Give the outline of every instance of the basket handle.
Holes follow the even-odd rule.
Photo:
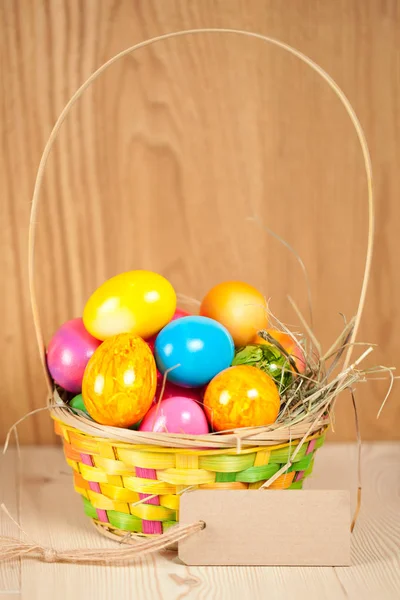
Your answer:
[[[343,370],[349,366],[353,348],[353,343],[357,335],[365,302],[366,294],[370,276],[373,248],[374,226],[374,207],[371,159],[364,132],[355,112],[346,96],[333,79],[322,68],[306,55],[300,52],[291,46],[272,37],[244,30],[220,28],[202,28],[172,32],[152,38],[136,44],[118,53],[102,65],[93,73],[88,78],[72,96],[60,114],[51,132],[43,152],[38,169],[32,198],[29,229],[28,252],[28,273],[30,298],[36,337],[50,399],[52,395],[52,384],[46,366],[45,350],[34,279],[36,220],[40,193],[45,169],[49,155],[62,125],[73,106],[92,83],[105,71],[118,60],[139,49],[163,40],[194,34],[212,33],[240,35],[263,41],[278,47],[295,56],[314,70],[333,90],[345,108],[355,129],[362,151],[367,181],[368,201],[368,238],[364,272],[356,315],[354,327],[345,356]]]

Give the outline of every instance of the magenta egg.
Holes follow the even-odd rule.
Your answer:
[[[163,433],[176,433],[198,435],[209,433],[209,426],[204,412],[201,406],[192,399],[180,396],[171,397],[152,407],[145,416],[139,428],[140,431]]]
[[[102,342],[98,340],[88,333],[84,326],[81,318],[77,318],[66,322],[61,326],[53,336],[47,348],[47,365],[50,373],[55,382],[67,391],[77,394],[81,391],[82,381],[85,368],[90,358],[98,347]]]

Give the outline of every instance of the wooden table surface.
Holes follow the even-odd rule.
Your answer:
[[[141,600],[156,599],[217,599],[247,598],[272,600],[282,598],[338,600],[343,598],[388,600],[400,598],[400,443],[370,443],[362,447],[363,505],[352,540],[352,567],[326,568],[205,567],[197,568],[183,566],[173,553],[149,557],[133,565],[120,567],[80,566],[61,564],[45,564],[31,559],[0,564],[0,599],[45,600],[49,599],[100,600],[137,598]],[[1,500],[31,539],[42,544],[59,548],[88,547],[108,547],[115,545],[98,534],[83,513],[81,499],[73,490],[71,476],[60,448],[49,447],[33,448],[21,449],[20,461],[16,451],[11,449],[0,460]],[[356,446],[352,444],[327,444],[318,454],[313,477],[309,480],[309,487],[316,489],[350,489],[355,500]],[[1,510],[0,533],[19,537],[19,530]]]

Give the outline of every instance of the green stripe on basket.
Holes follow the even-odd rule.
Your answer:
[[[299,462],[294,462],[292,466],[288,469],[288,472],[297,471],[306,471],[309,467],[313,459],[314,455],[314,453],[310,453],[302,458]]]
[[[216,477],[215,481],[218,482],[235,482],[237,473],[236,472],[232,473],[228,472],[230,473],[216,473]]]
[[[84,511],[86,515],[90,518],[94,519],[98,519],[98,516],[96,510],[90,502],[90,501],[83,497],[82,498],[84,506]]]
[[[225,472],[232,472],[236,473],[244,470],[252,466],[253,466],[256,454],[252,452],[251,454],[235,455],[226,455],[204,456],[199,456],[199,468],[220,473]]]
[[[254,483],[259,481],[268,480],[272,476],[280,469],[281,465],[272,463],[256,467],[252,467],[242,471],[236,474],[236,481],[240,482],[249,483]]]
[[[141,519],[133,515],[119,512],[118,511],[108,510],[107,514],[110,524],[119,529],[127,531],[131,531],[140,533],[143,532],[142,521]]]
[[[270,462],[280,463],[283,465],[289,461],[291,455],[296,451],[297,445],[287,446],[287,447],[271,451]],[[306,455],[309,443],[305,442],[301,447],[294,458],[293,463],[297,462],[303,459]],[[325,436],[321,436],[316,439],[314,450],[320,448],[323,444],[325,440]]]
[[[163,524],[162,525],[163,531],[164,532],[171,527],[177,525],[177,522],[175,521],[165,521],[161,523]]]
[[[290,446],[280,449],[271,451],[270,461],[276,463],[280,463],[282,466],[288,462],[291,456],[295,452],[297,445],[292,445],[294,446]],[[292,461],[295,462],[300,461],[306,455],[308,443],[304,443]]]
[[[303,480],[299,480],[301,481],[293,482],[288,489],[302,489],[303,484]]]
[[[305,470],[304,477],[305,478],[309,476],[312,473],[314,465],[314,456],[312,460],[310,463],[309,467]]]

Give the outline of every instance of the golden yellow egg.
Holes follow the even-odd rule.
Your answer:
[[[97,422],[101,424],[119,427],[129,427],[142,419],[149,409],[154,398],[157,380],[157,373],[154,357],[148,345],[140,338],[129,333],[114,336],[108,339],[99,346],[90,359],[85,370],[82,386],[82,393],[85,406],[90,416]]]
[[[276,421],[280,406],[280,398],[276,384],[271,377],[264,372],[252,366],[235,366],[227,369],[218,374],[208,385],[204,397],[204,408],[210,424],[215,431],[245,427],[252,427],[272,424]]]
[[[104,340],[114,335],[129,332],[146,339],[161,330],[173,317],[176,307],[176,293],[169,281],[159,274],[149,271],[137,270],[120,274],[104,282],[92,295],[86,304],[83,314],[83,321],[86,329],[97,339]]]
[[[227,281],[214,286],[207,294],[202,301],[199,314],[216,320],[226,327],[233,338],[235,346],[244,346],[251,342],[259,330],[266,329],[268,323],[267,308],[267,302],[263,295],[254,287],[246,283],[238,281]]]

